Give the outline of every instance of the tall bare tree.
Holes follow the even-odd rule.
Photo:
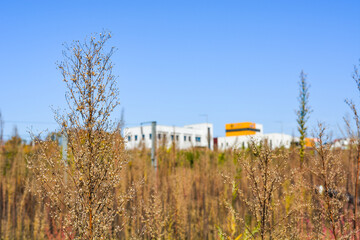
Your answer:
[[[64,231],[68,238],[83,239],[109,239],[112,231],[120,230],[122,226],[113,226],[114,219],[124,212],[123,204],[129,196],[125,194],[117,196],[115,192],[122,176],[120,172],[126,163],[124,152],[123,139],[120,134],[119,125],[110,120],[110,115],[118,104],[118,89],[116,85],[116,78],[112,73],[113,66],[111,59],[115,48],[106,49],[105,44],[112,36],[108,33],[102,33],[94,35],[82,42],[76,41],[69,45],[65,45],[64,60],[57,64],[67,88],[66,97],[68,109],[65,115],[55,111],[56,119],[61,127],[61,132],[68,142],[68,156],[62,156],[62,150],[52,141],[37,141],[40,151],[29,159],[30,167],[34,170],[41,195],[49,199],[56,219],[63,223]]]

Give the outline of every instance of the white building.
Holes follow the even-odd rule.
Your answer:
[[[156,128],[156,145],[170,147],[174,142],[177,149],[184,149],[192,147],[200,147],[205,148],[210,147],[210,149],[213,149],[213,125],[209,123],[202,123],[200,124],[187,125],[182,127],[173,126],[157,125]],[[152,140],[152,125],[147,125],[145,126],[141,126],[133,127],[125,129],[126,148],[131,149],[139,147],[143,145],[148,148],[151,148]]]
[[[223,137],[219,137],[217,141],[219,151],[220,150],[222,150],[238,148],[248,148],[251,141],[256,141],[267,140],[270,147],[272,149],[281,147],[290,148],[292,141],[296,141],[298,139],[295,139],[290,135],[278,133],[263,134],[261,133],[262,134],[251,135],[233,136]]]
[[[257,142],[266,140],[269,144],[270,148],[274,149],[280,147],[290,148],[292,141],[299,141],[288,134],[279,133],[263,134],[263,125],[251,122],[241,122],[239,123],[230,123],[225,125],[225,130],[226,136],[217,138],[215,141],[219,150],[222,150],[238,148],[248,148],[251,141]]]
[[[264,135],[263,139],[267,139],[268,142],[271,149],[277,148],[281,147],[290,148],[292,142],[294,141],[294,142],[298,141],[298,138],[294,138],[293,136],[287,134],[279,133],[271,133],[269,134],[264,134]]]
[[[234,149],[244,148],[248,148],[249,147],[249,143],[254,140],[257,141],[261,139],[262,134],[259,134],[255,135],[248,135],[236,136],[218,137],[217,140],[217,145],[219,150]]]

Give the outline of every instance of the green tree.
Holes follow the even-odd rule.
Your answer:
[[[311,113],[311,109],[309,105],[309,85],[307,82],[307,76],[302,70],[300,74],[299,89],[299,95],[298,99],[299,103],[299,109],[297,112],[297,117],[298,129],[300,136],[300,148],[299,152],[300,156],[300,167],[302,168],[304,160],[305,154],[305,139],[307,135],[307,122],[309,118],[309,114]]]

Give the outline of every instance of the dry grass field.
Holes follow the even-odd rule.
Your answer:
[[[133,189],[123,209],[123,213],[118,215],[107,230],[111,239],[354,239],[358,237],[354,225],[354,199],[349,200],[348,194],[354,195],[356,160],[357,153],[355,147],[345,150],[331,149],[325,144],[306,150],[303,170],[300,169],[299,148],[269,150],[265,143],[252,149],[222,152],[200,149],[178,150],[174,147],[169,149],[157,148],[157,156],[159,164],[157,173],[151,165],[150,151],[146,149],[136,149],[126,153],[127,164],[121,175],[121,182],[111,191],[117,198],[129,189]],[[0,239],[66,239],[63,226],[68,213],[63,211],[60,218],[52,218],[54,210],[46,197],[42,198],[29,189],[35,184],[33,174],[27,167],[27,160],[40,146],[24,144],[19,137],[14,136],[1,147],[0,157],[1,169],[0,192]],[[118,232],[114,230],[116,226],[121,226],[122,230]],[[319,192],[320,184],[324,190]]]

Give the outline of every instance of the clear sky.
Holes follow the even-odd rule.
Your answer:
[[[21,137],[28,138],[27,130],[32,127],[36,132],[47,128],[51,130],[56,128],[51,108],[65,108],[65,87],[55,63],[62,60],[62,43],[83,39],[91,33],[111,30],[113,37],[108,44],[119,48],[113,58],[119,83],[121,106],[113,115],[120,119],[121,108],[124,108],[126,124],[133,126],[145,121],[155,120],[164,125],[182,125],[203,122],[207,119],[202,114],[208,114],[208,121],[214,124],[214,136],[224,136],[225,123],[248,121],[264,124],[264,133],[281,132],[297,135],[296,116],[299,74],[302,69],[307,73],[310,85],[310,104],[313,110],[308,127],[313,128],[318,121],[325,121],[337,137],[341,135],[338,128],[343,126],[343,117],[350,112],[343,99],[352,98],[360,107],[360,95],[351,77],[354,64],[359,64],[360,52],[360,1],[313,1],[240,1],[221,0],[215,1],[180,0],[82,1],[0,1],[0,110],[5,121],[5,134],[7,139],[12,133],[13,126],[17,125]]]

